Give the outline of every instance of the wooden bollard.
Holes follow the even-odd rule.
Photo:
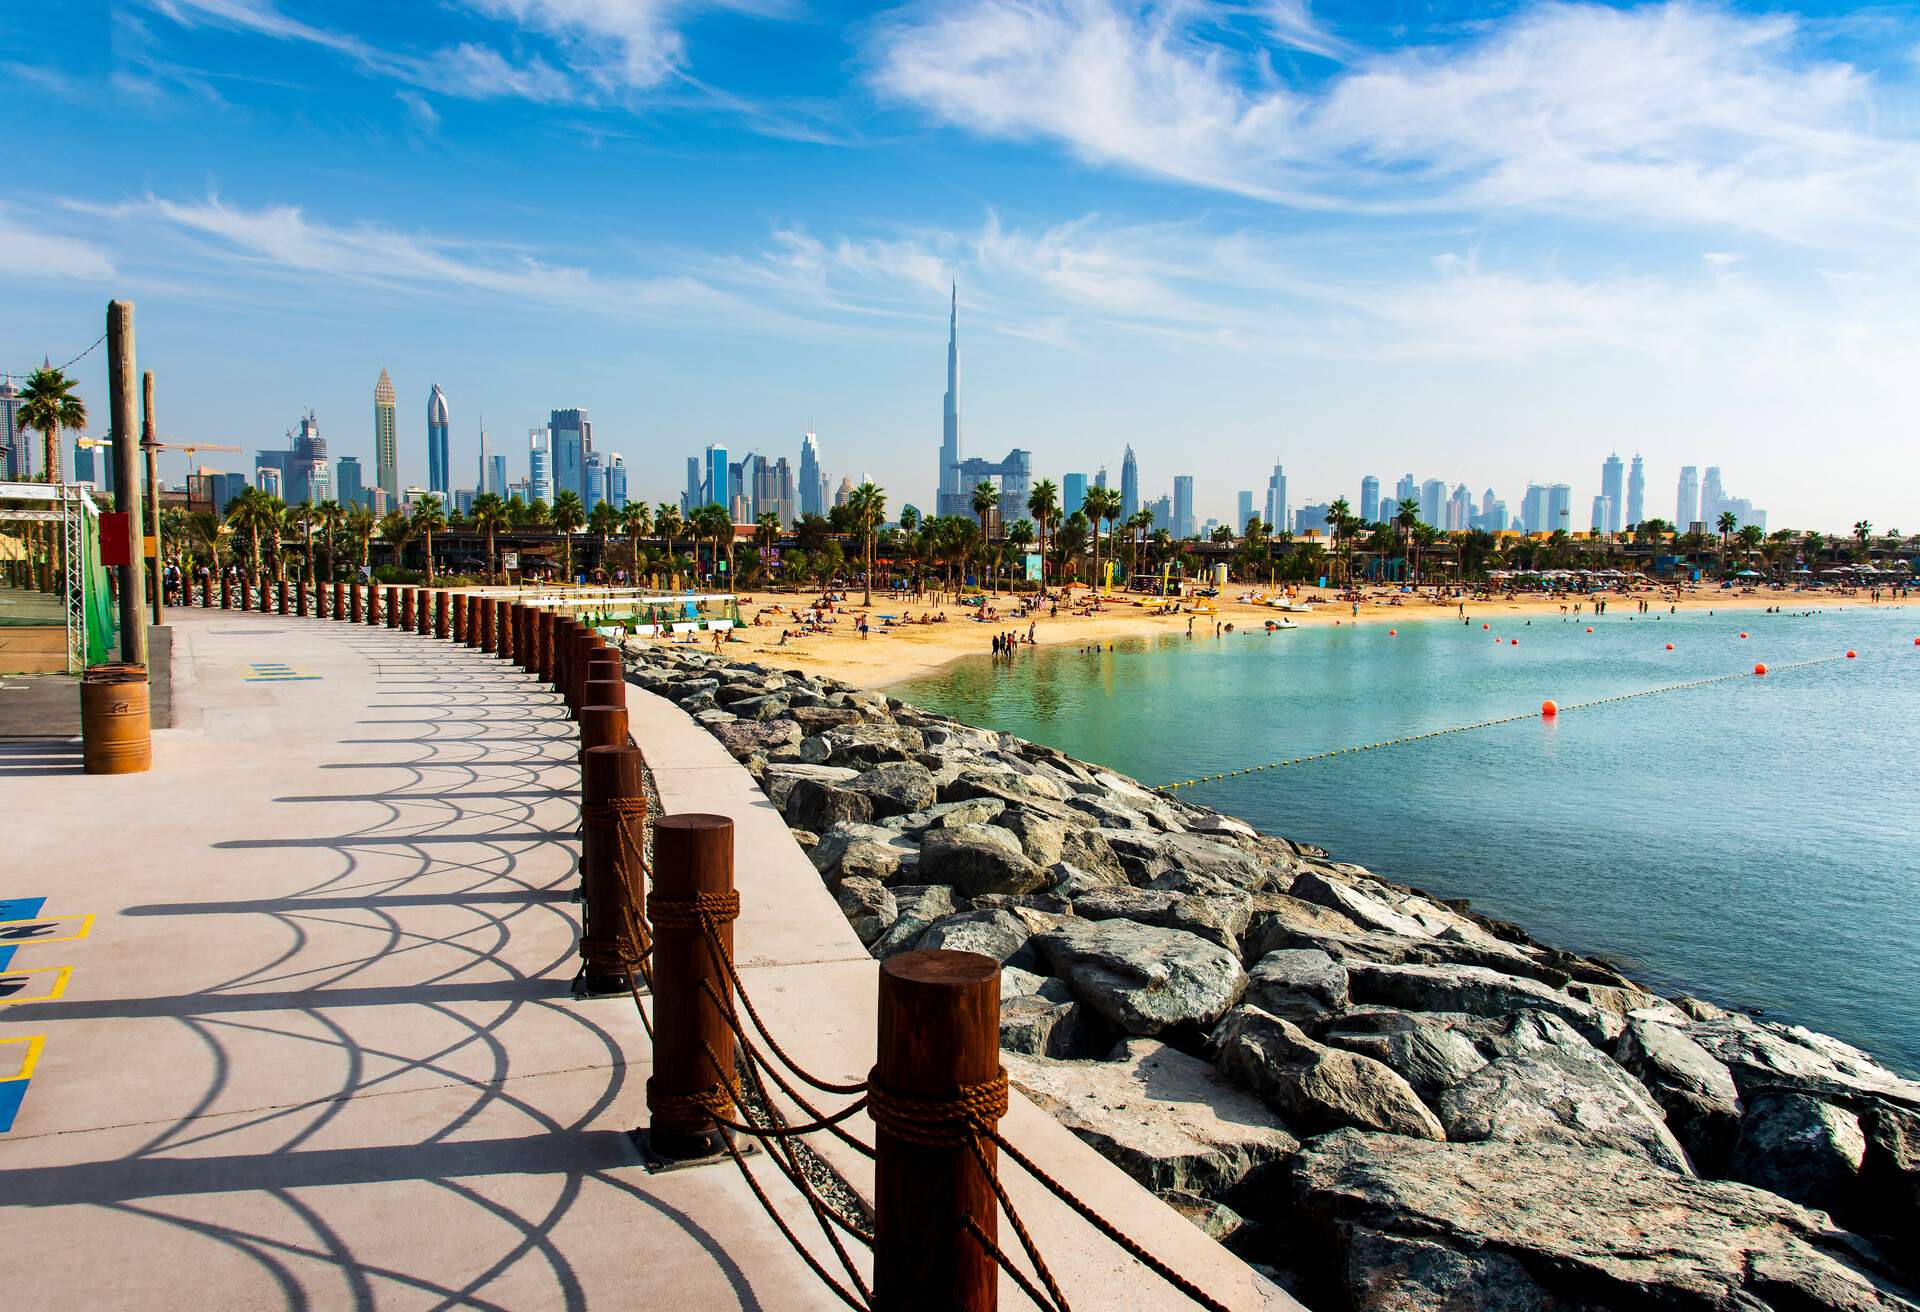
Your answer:
[[[588,742],[587,727],[587,717],[590,710],[602,707],[612,707],[620,709],[624,713],[626,709],[623,697],[623,684],[617,680],[592,679],[584,683],[582,697],[583,703],[580,715],[581,732],[583,746]]]
[[[999,1057],[999,962],[980,954],[939,950],[905,952],[884,960],[879,971],[877,1060],[869,1081],[869,1105],[875,1127],[873,1307],[877,1310],[936,1309],[945,1312],[991,1312],[997,1305],[998,1271],[994,1260],[965,1226],[970,1217],[990,1243],[997,1243],[997,1200],[969,1144],[969,1118],[990,1128],[1006,1110],[1006,1092]],[[989,1168],[997,1161],[993,1144],[980,1144]]]
[[[568,684],[568,673],[571,662],[573,640],[577,633],[577,628],[571,617],[557,616],[553,628],[552,649],[550,655],[552,670],[551,678],[555,691],[561,695],[564,703]]]
[[[232,600],[231,575],[222,574],[220,581],[220,608],[224,610],[232,610]]]
[[[624,995],[630,992],[628,973],[638,971],[645,945],[639,936],[646,917],[646,898],[640,851],[645,825],[645,802],[640,751],[625,744],[623,732],[622,742],[588,747],[582,754],[582,834],[581,863],[584,915],[579,948],[582,964],[572,990],[580,997]]]
[[[212,594],[213,581],[211,574],[201,577],[201,598],[202,608],[211,609],[213,605]]]
[[[681,1159],[711,1155],[720,1145],[708,1112],[731,1116],[734,1108],[734,1036],[714,997],[731,1007],[732,989],[726,966],[714,960],[699,917],[703,913],[715,920],[720,950],[731,960],[738,900],[733,888],[733,822],[723,815],[688,813],[659,818],[654,825],[654,870],[649,909],[653,930],[654,1069],[645,1086],[650,1119],[646,1147],[660,1158]]]
[[[557,616],[554,612],[544,609],[535,613],[537,632],[535,640],[536,671],[542,680],[551,683],[553,676],[553,638]]]
[[[432,636],[432,617],[433,593],[423,588],[416,590],[416,607],[417,615],[416,632],[421,636]]]
[[[448,593],[443,590],[435,592],[434,611],[434,636],[438,639],[447,639],[450,634],[450,610]]]
[[[603,648],[589,659],[587,677],[582,686],[581,698],[583,707],[598,704],[626,705],[624,677],[620,660],[611,654],[611,648]]]
[[[366,586],[366,622],[369,627],[377,627],[381,621],[380,595],[378,586],[370,583]]]
[[[582,694],[589,662],[602,647],[602,639],[596,634],[587,631],[574,637],[572,655],[569,665],[569,685],[567,691],[567,701],[574,718],[578,719],[578,713],[583,704]]]
[[[531,605],[522,604],[516,606],[515,649],[515,662],[524,672],[533,673],[538,666],[534,654],[535,610]]]
[[[511,659],[513,655],[513,629],[515,604],[502,598],[496,604],[496,633],[495,654],[504,659]]]
[[[299,618],[308,618],[309,605],[307,581],[302,577],[296,584],[296,613]]]
[[[479,613],[479,623],[471,627],[477,630],[472,645],[484,653],[493,649],[493,632],[495,611],[490,599],[476,597],[474,604]]]
[[[455,593],[450,600],[450,637],[453,642],[464,644],[466,640],[467,622],[467,597],[465,593]]]
[[[278,613],[283,616],[291,615],[291,600],[289,583],[284,579],[280,579],[277,586],[277,593]]]
[[[402,589],[399,623],[398,627],[411,631],[416,625],[415,611],[415,590],[409,587]]]
[[[580,735],[583,752],[597,746],[623,746],[628,743],[629,729],[628,714],[625,706],[607,702],[591,701],[581,709]]]
[[[244,612],[250,612],[252,608],[252,584],[250,579],[243,575],[240,580],[239,593],[239,609]],[[262,594],[264,598],[264,588]]]
[[[399,613],[400,609],[399,598],[400,588],[395,585],[388,585],[386,589],[385,602],[386,625],[390,628],[399,628]]]
[[[337,621],[344,621],[346,617],[346,585],[342,582],[336,581],[332,587],[332,618]]]
[[[349,586],[349,596],[350,602],[349,613],[350,623],[359,624],[364,622],[362,589],[358,585]]]

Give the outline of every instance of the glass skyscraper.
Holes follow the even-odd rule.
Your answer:
[[[449,455],[449,412],[445,394],[436,382],[430,392],[427,411],[427,439],[429,466],[429,490],[445,499],[451,490],[451,479]]]
[[[1358,510],[1359,517],[1364,522],[1370,524],[1379,522],[1380,480],[1372,475],[1363,476],[1361,483],[1360,504]]]
[[[562,491],[573,491],[581,500],[583,505],[587,504],[586,457],[591,447],[591,425],[585,411],[577,409],[556,409],[551,412],[549,425],[552,473],[555,497]]]
[[[617,511],[623,511],[628,504],[627,481],[627,472],[623,457],[618,453],[612,453],[609,457],[609,463],[606,469],[606,500]]]
[[[1129,444],[1124,451],[1121,474],[1121,511],[1123,518],[1129,518],[1140,510],[1137,462],[1132,448]]]
[[[1617,453],[1611,453],[1603,463],[1600,496],[1606,500],[1605,517],[1599,528],[1607,533],[1618,533],[1622,526],[1622,516],[1625,510],[1624,465]]]
[[[800,514],[825,515],[827,493],[825,477],[820,467],[816,433],[808,432],[804,436],[800,458],[798,495]]]
[[[386,369],[382,368],[376,385],[374,430],[377,485],[387,494],[390,504],[398,505],[400,493],[397,462],[397,401],[395,388]]]
[[[535,428],[530,431],[529,446],[529,481],[528,494],[530,499],[546,501],[550,504],[553,496],[552,475],[550,465],[549,434],[547,428]]]
[[[1061,513],[1063,517],[1070,516],[1083,508],[1088,487],[1088,476],[1083,473],[1068,473],[1063,476],[1062,487]]]
[[[711,445],[706,448],[704,494],[702,504],[716,504],[730,509],[732,501],[731,473],[728,458],[728,450],[725,446]]]
[[[336,499],[343,508],[350,509],[364,501],[363,478],[360,458],[351,456],[343,456],[337,463],[337,490]]]
[[[1189,475],[1181,475],[1174,478],[1172,498],[1172,534],[1177,539],[1182,540],[1192,537],[1196,531],[1193,502],[1193,478]]]

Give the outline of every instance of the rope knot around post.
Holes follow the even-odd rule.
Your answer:
[[[646,1086],[650,1118],[643,1149],[666,1161],[686,1161],[723,1152],[728,1144],[715,1121],[722,1098],[730,1111],[736,1075],[732,957],[734,920],[740,912],[734,885],[734,825],[723,815],[690,813],[663,817],[654,822],[654,866],[651,898],[654,1068]],[[622,749],[592,748],[589,758]]]
[[[903,1094],[886,1089],[877,1068],[869,1074],[867,1085],[868,1111],[876,1126],[904,1142],[931,1148],[959,1148],[992,1133],[1009,1108],[1009,1083],[1003,1066],[990,1081],[957,1087],[951,1095],[930,1097]]]
[[[644,866],[644,829],[647,813],[640,751],[623,743],[590,748],[582,754],[582,836],[581,867],[584,917],[579,946],[581,966],[572,989],[579,998],[622,996],[631,990],[631,977],[636,970],[642,971],[651,946],[646,933],[646,876]]]
[[[689,899],[664,899],[657,896],[650,900],[649,908],[651,924],[656,929],[703,931],[708,924],[724,924],[736,920],[741,912],[738,892],[730,890],[724,893],[699,893]]]

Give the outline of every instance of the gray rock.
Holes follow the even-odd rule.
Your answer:
[[[1668,1129],[1656,1104],[1642,1087],[1604,1055],[1583,1042],[1578,1047],[1554,1046],[1498,1058],[1441,1092],[1435,1105],[1452,1141],[1501,1140],[1534,1143],[1561,1143],[1638,1155],[1663,1168],[1690,1175],[1693,1170],[1684,1150]]]
[[[796,703],[789,713],[790,717],[805,734],[818,734],[835,727],[859,722],[862,713],[851,708],[800,705],[796,697]]]
[[[898,874],[904,862],[913,852],[894,831],[858,821],[836,823],[822,831],[808,856],[829,883],[845,878],[868,876],[884,882]]]
[[[1127,883],[1125,872],[1110,845],[1096,830],[1070,828],[1063,838],[1061,861],[1093,878],[1110,885]]]
[[[709,732],[736,758],[797,742],[800,735],[797,727],[788,722],[776,721],[765,723],[743,720],[708,725]]]
[[[1443,1018],[1430,1014],[1380,1010],[1348,1011],[1322,1034],[1322,1041],[1371,1058],[1393,1069],[1429,1104],[1439,1093],[1487,1065],[1487,1060],[1470,1040],[1453,1030]]]
[[[1066,800],[1068,806],[1089,816],[1101,829],[1150,831],[1152,826],[1147,817],[1138,811],[1117,802],[1103,794],[1078,794]]]
[[[1173,1190],[1160,1194],[1161,1200],[1181,1216],[1217,1242],[1226,1240],[1242,1229],[1247,1222],[1240,1214],[1224,1203],[1184,1190]]]
[[[1243,1004],[1230,1012],[1212,1036],[1222,1074],[1260,1096],[1298,1126],[1314,1132],[1349,1126],[1432,1139],[1446,1138],[1441,1123],[1400,1076],[1387,1067],[1364,1056],[1314,1042],[1296,1024]]]
[[[1701,1180],[1667,1171],[1636,1155],[1567,1151],[1563,1146],[1491,1142],[1460,1144],[1343,1130],[1314,1141],[1297,1155],[1288,1181],[1303,1246],[1323,1251],[1349,1305],[1364,1309],[1526,1309],[1530,1312],[1624,1312],[1628,1309],[1684,1309],[1688,1312],[1912,1312],[1914,1305],[1876,1268],[1871,1254],[1819,1214],[1736,1183]],[[1433,1244],[1459,1255],[1452,1263],[1430,1250]]]
[[[1018,917],[1002,908],[962,912],[940,918],[928,926],[916,945],[919,950],[946,950],[978,953],[1004,963],[1021,951],[1031,936],[1031,931]]]
[[[1743,1096],[1778,1090],[1789,1090],[1829,1097],[1875,1096],[1920,1111],[1920,1084],[1894,1075],[1859,1050],[1836,1039],[1803,1028],[1778,1025],[1735,1013],[1692,1025],[1688,1034],[1727,1066]]]
[[[822,734],[813,734],[803,738],[794,748],[797,756],[804,763],[825,765],[830,761],[833,749],[828,739]]]
[[[1485,1017],[1500,1017],[1531,1008],[1559,1015],[1593,1043],[1607,1044],[1625,1028],[1621,1019],[1575,999],[1539,981],[1502,974],[1484,967],[1447,965],[1396,965],[1348,962],[1350,986],[1355,1001],[1418,1010],[1456,1012]]]
[[[783,810],[787,795],[796,781],[805,778],[821,782],[839,784],[857,776],[858,772],[849,768],[796,763],[770,763],[764,773],[761,785],[775,806]]]
[[[1088,893],[1111,887],[1126,887],[1123,877],[1115,873],[1094,873],[1063,861],[1055,864],[1047,872],[1049,881],[1043,890],[1046,894],[1058,897],[1070,903],[1075,899]]]
[[[1001,973],[1000,995],[1003,1005],[1016,996],[1038,996],[1050,1002],[1063,1004],[1072,1002],[1074,998],[1071,988],[1063,981],[1016,967],[1003,965]]]
[[[788,699],[775,693],[741,699],[726,705],[727,709],[743,720],[762,721],[772,721],[784,715],[789,709]],[[782,724],[788,725],[795,741],[804,734],[799,725],[790,720],[780,720]]]
[[[899,914],[895,896],[876,879],[860,877],[843,879],[834,890],[836,900],[863,945],[872,945],[898,918]]]
[[[1080,1003],[1071,1001],[1062,1003],[1035,995],[1024,995],[1002,1003],[1000,1019],[1000,1047],[1005,1052],[1060,1059],[1085,1058],[1102,1045],[1100,1038],[1088,1023]]]
[[[868,767],[896,761],[909,761],[926,749],[920,731],[892,724],[854,724],[834,727],[822,734],[830,753],[830,763]]]
[[[1215,880],[1243,889],[1254,890],[1265,885],[1269,877],[1261,864],[1246,852],[1231,844],[1188,833],[1173,832],[1165,835],[1163,849],[1170,864],[1170,871],[1161,871],[1162,875],[1175,871],[1198,878]]]
[[[1350,1000],[1346,969],[1319,949],[1282,949],[1262,956],[1250,971],[1246,1002],[1273,1015],[1305,1025],[1346,1009]]]
[[[909,832],[934,827],[952,828],[968,824],[986,824],[995,822],[1005,809],[1006,803],[998,799],[982,798],[956,802],[939,802],[900,818],[902,828]]]
[[[1868,1145],[1852,1210],[1861,1229],[1882,1239],[1887,1252],[1902,1257],[1908,1276],[1920,1276],[1920,1250],[1916,1250],[1913,1237],[1920,1233],[1920,1113],[1876,1100],[1868,1105],[1861,1118]]]
[[[1299,946],[1314,946],[1317,936],[1327,933],[1360,934],[1360,927],[1342,913],[1285,893],[1265,891],[1250,894],[1250,918],[1244,941],[1248,959],[1255,960],[1274,950]]]
[[[1238,936],[1246,927],[1248,915],[1247,899],[1244,894],[1191,896],[1127,886],[1090,891],[1074,898],[1075,913],[1095,920],[1128,919],[1139,923],[1189,931],[1238,954]]]
[[[1219,946],[1184,931],[1145,926],[1126,920],[1094,922],[1072,917],[1055,930],[1036,935],[1035,943],[1052,973],[1068,981],[1080,1001],[1123,1033],[1148,1037],[1179,1026],[1211,1024],[1240,998],[1247,979],[1237,957]]]
[[[928,830],[922,842],[920,860],[921,877],[928,881],[949,884],[965,897],[985,893],[1026,893],[1041,887],[1048,881],[1044,871],[1027,858],[1012,833],[996,826],[971,824]]]
[[[1758,1095],[1749,1101],[1729,1166],[1730,1177],[1768,1190],[1800,1204],[1845,1217],[1855,1198],[1855,1188],[1865,1157],[1866,1139],[1858,1116],[1845,1107],[1801,1093],[1779,1092]]]
[[[1216,1199],[1241,1186],[1257,1191],[1264,1176],[1298,1148],[1298,1141],[1264,1104],[1228,1084],[1206,1063],[1149,1039],[1134,1039],[1106,1062],[1059,1062],[1009,1056],[1004,1059],[1010,1082],[1141,1184],[1156,1193],[1178,1190]]]
[[[718,725],[733,723],[740,718],[728,711],[717,709],[699,710],[691,716],[695,721],[710,729]]]
[[[866,823],[874,817],[873,801],[867,796],[838,784],[812,779],[797,779],[789,786],[783,814],[790,825],[820,832],[842,823]]]
[[[930,773],[922,766],[909,762],[896,762],[869,769],[843,785],[846,790],[869,798],[873,816],[881,818],[912,813],[934,804],[935,791]]]
[[[1044,868],[1062,860],[1068,827],[1065,821],[1046,816],[1028,807],[1008,808],[998,822],[1017,838],[1023,851],[1031,861]],[[970,805],[982,805],[988,799],[980,799]]]
[[[1290,889],[1294,896],[1332,909],[1366,929],[1419,938],[1433,937],[1431,932],[1417,920],[1396,910],[1384,900],[1347,882],[1331,878],[1321,872],[1310,870],[1301,874]]]
[[[1733,1080],[1727,1068],[1677,1026],[1645,1018],[1629,1018],[1615,1050],[1615,1059],[1641,1082],[1665,1113],[1667,1123],[1702,1174],[1723,1175],[1740,1130],[1742,1105]]]
[[[875,960],[882,960],[899,952],[912,949],[929,926],[955,910],[951,890],[943,885],[901,885],[891,888],[900,915],[882,936],[868,947]]]

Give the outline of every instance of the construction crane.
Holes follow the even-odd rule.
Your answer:
[[[195,453],[201,451],[238,452],[244,449],[235,445],[196,441],[181,443],[171,443],[143,440],[140,445],[142,452],[178,451],[186,453],[187,474],[190,478],[193,472]],[[77,446],[92,448],[111,447],[111,438],[81,438],[76,441]]]

